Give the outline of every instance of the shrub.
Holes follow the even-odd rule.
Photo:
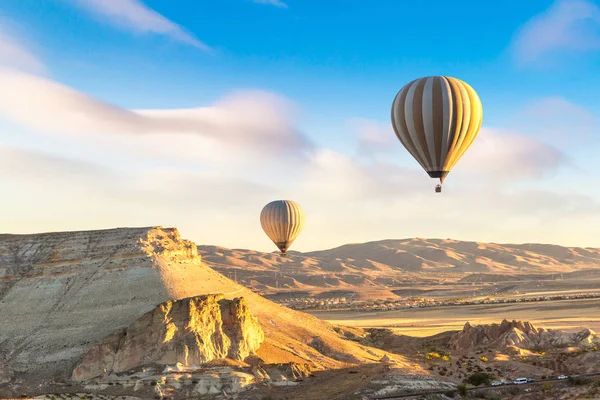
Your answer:
[[[481,356],[480,359],[482,362],[488,362],[488,358],[484,356]]]
[[[511,386],[508,388],[508,392],[512,395],[516,395],[520,393],[520,388],[517,386]]]
[[[542,390],[542,391],[546,392],[552,389],[552,384],[549,382],[545,382],[544,384],[543,382],[542,388],[541,386]]]
[[[429,352],[425,357],[427,360],[438,359],[440,358],[440,354],[436,352],[432,351],[433,352]]]
[[[468,382],[474,386],[487,385],[491,383],[492,376],[489,374],[481,372],[479,372],[472,375],[467,378]]]
[[[568,379],[569,382],[574,385],[585,385],[591,383],[591,379],[586,377],[574,376],[570,376]]]
[[[450,361],[451,357],[450,355],[446,354],[442,356],[442,360],[445,361]]]
[[[496,391],[490,391],[485,394],[485,398],[489,400],[500,400],[504,398],[502,394]]]
[[[460,384],[456,386],[459,394],[463,396],[466,396],[468,392],[467,386],[464,384]]]
[[[443,395],[449,398],[454,398],[456,394],[456,392],[451,390],[450,391],[446,391]]]

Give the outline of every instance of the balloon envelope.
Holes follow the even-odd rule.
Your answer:
[[[267,235],[284,254],[301,232],[304,226],[305,220],[305,216],[303,211],[299,204],[290,200],[278,200],[268,203],[262,210],[260,216],[260,221],[263,229]]]
[[[470,146],[478,134],[482,123],[483,111],[479,96],[468,84],[458,79],[446,76],[431,76],[414,80],[403,87],[397,94],[392,105],[391,120],[396,135],[406,149],[432,178],[439,178],[442,183],[457,162]]]

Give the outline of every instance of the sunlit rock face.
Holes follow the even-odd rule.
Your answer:
[[[164,302],[138,319],[128,327],[120,330],[109,336],[99,345],[90,350],[73,372],[73,380],[84,380],[108,373],[124,372],[147,365],[170,365],[178,363],[185,365],[200,365],[216,359],[228,358],[241,361],[257,350],[265,338],[256,318],[250,312],[245,300],[241,298],[230,300],[224,299],[223,295],[205,295],[180,300]]]
[[[540,350],[572,346],[581,348],[590,347],[600,343],[600,335],[589,329],[574,333],[569,333],[557,330],[538,328],[527,321],[511,321],[503,320],[500,324],[482,325],[472,325],[467,322],[462,330],[453,335],[448,345],[455,350],[464,350],[482,346],[495,347],[499,348],[510,347],[517,349]]]

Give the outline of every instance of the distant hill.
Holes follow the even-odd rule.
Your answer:
[[[214,246],[199,246],[198,250],[205,262],[221,272],[243,281],[248,285],[258,289],[273,288],[287,288],[306,289],[312,287],[332,288],[355,287],[375,287],[399,285],[412,282],[437,282],[444,279],[461,279],[471,274],[497,275],[498,280],[510,280],[512,276],[521,281],[520,276],[535,275],[561,274],[600,268],[600,249],[590,248],[565,247],[541,244],[501,244],[435,239],[412,238],[397,240],[386,240],[357,244],[348,244],[333,249],[303,253],[291,251],[285,259],[276,253],[265,253],[251,250],[231,249]]]

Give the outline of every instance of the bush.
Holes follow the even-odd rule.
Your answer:
[[[512,395],[516,395],[520,393],[520,388],[517,386],[511,386],[508,388],[508,392]]]
[[[455,398],[456,392],[454,391],[447,391],[444,393],[444,397],[445,396],[449,398]]]
[[[438,359],[441,357],[439,353],[432,351],[433,352],[429,352],[425,357],[427,360]]]
[[[479,372],[472,375],[467,378],[468,383],[472,384],[473,386],[488,385],[490,384],[492,379],[492,375],[483,372]]]
[[[504,397],[500,392],[494,391],[489,391],[485,394],[485,398],[488,400],[500,400],[504,398]]]
[[[460,384],[456,386],[459,394],[463,396],[466,396],[468,392],[467,386],[464,384]]]
[[[576,385],[585,385],[591,383],[592,380],[590,378],[577,376],[569,376],[568,380],[571,384]]]
[[[552,389],[552,384],[549,382],[545,382],[544,384],[543,382],[542,388],[541,386],[542,390],[542,391],[546,392]]]
[[[488,362],[488,358],[484,356],[481,356],[480,359],[482,362]]]
[[[450,355],[446,354],[447,355],[443,355],[442,358],[443,361],[450,361],[451,357]]]

